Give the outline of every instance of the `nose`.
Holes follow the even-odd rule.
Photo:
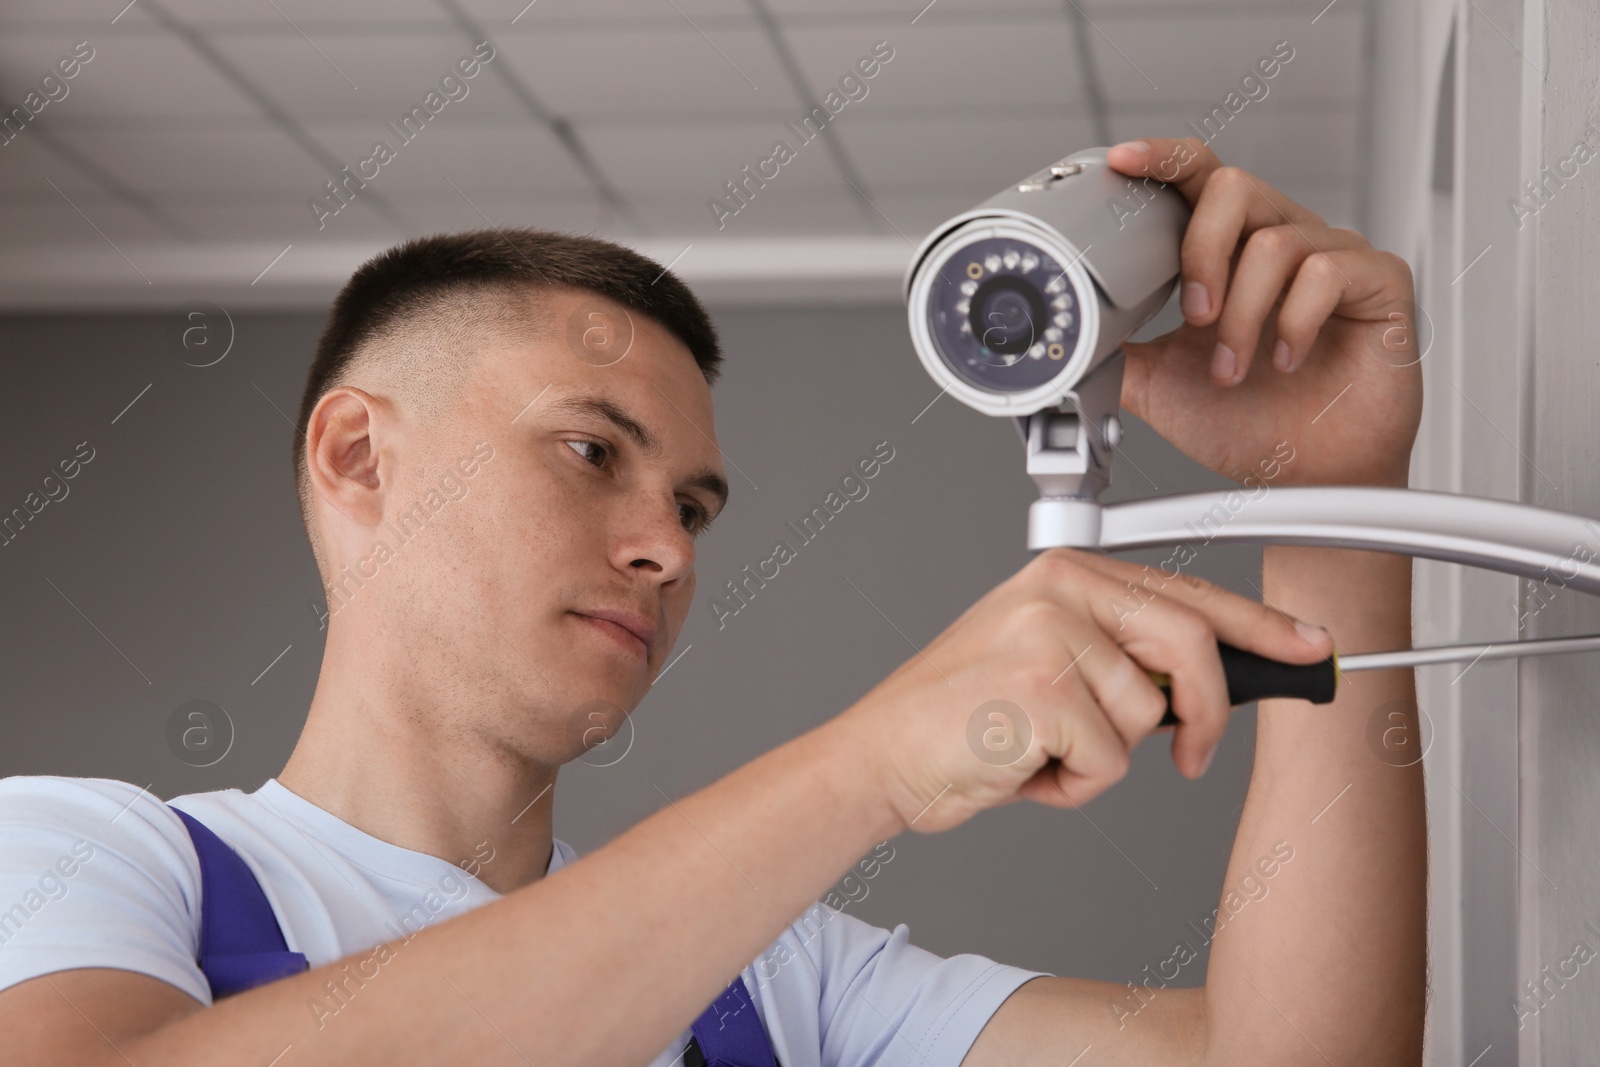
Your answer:
[[[625,504],[620,526],[621,532],[613,549],[613,562],[620,569],[646,572],[661,585],[678,580],[691,573],[695,559],[695,547],[692,535],[682,524],[679,502],[669,492],[665,501],[653,494],[648,500],[636,498]]]

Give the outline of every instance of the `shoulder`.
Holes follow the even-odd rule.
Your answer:
[[[198,893],[198,861],[187,831],[176,813],[146,787],[115,779],[42,775],[0,777],[0,873],[24,874],[42,864],[66,876],[64,868],[99,863],[100,867],[135,868],[172,895],[186,908],[193,906]]]
[[[874,925],[820,900],[804,911],[743,974],[764,1013],[798,1021],[805,1012],[822,1049],[842,1062],[856,1057],[870,1060],[869,1049],[884,1054],[883,1063],[939,1063],[956,1063],[1000,1004],[1023,983],[1041,974],[968,953],[943,957],[911,943],[907,924],[887,928]],[[904,1048],[878,1049],[887,1020],[906,1041]]]
[[[123,781],[105,778],[50,775],[14,775],[0,778],[0,813],[16,802],[25,803],[42,798],[70,797],[85,798],[123,794],[130,797],[138,792],[138,787]]]
[[[0,778],[0,968],[0,989],[49,971],[91,966],[118,967],[158,976],[208,1004],[210,994],[194,962],[198,946],[199,866],[188,832],[175,812],[145,787],[111,779],[38,775]]]
[[[810,972],[816,976],[824,991],[832,980],[841,979],[847,984],[865,969],[886,959],[899,964],[933,965],[940,957],[910,944],[908,927],[903,923],[890,928],[876,926],[847,913],[824,899],[813,903],[791,922],[756,963],[757,973],[764,978],[775,969],[774,963],[804,954],[811,962]]]
[[[147,828],[169,837],[167,831],[186,834],[176,814],[147,788],[115,779],[45,775],[22,775],[0,778],[0,830],[39,829],[82,830],[94,837],[110,837]]]

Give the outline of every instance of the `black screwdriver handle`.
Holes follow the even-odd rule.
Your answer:
[[[1312,664],[1291,664],[1273,660],[1219,641],[1218,648],[1227,685],[1230,707],[1264,698],[1287,697],[1304,699],[1317,704],[1327,704],[1334,700],[1338,680],[1337,653]],[[1172,710],[1170,685],[1166,674],[1148,672],[1167,698],[1168,704],[1159,726],[1177,725],[1181,722]]]

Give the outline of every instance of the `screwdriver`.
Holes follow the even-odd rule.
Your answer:
[[[1217,643],[1226,681],[1230,707],[1263,698],[1284,697],[1304,699],[1316,704],[1332,703],[1342,674],[1357,671],[1408,667],[1465,660],[1496,659],[1600,650],[1600,634],[1570,637],[1405,649],[1349,655],[1341,659],[1336,651],[1326,659],[1308,664],[1291,664],[1273,660],[1222,642]],[[1164,672],[1146,671],[1167,697],[1167,708],[1158,726],[1178,725],[1180,721],[1171,708],[1170,677]]]

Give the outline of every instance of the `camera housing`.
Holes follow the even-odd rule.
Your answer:
[[[1179,275],[1179,250],[1190,212],[1181,194],[1153,178],[1133,180],[1108,166],[1105,148],[1093,148],[1061,159],[934,229],[916,250],[904,283],[912,341],[925,368],[954,397],[991,416],[1027,414],[1049,407],[1114,354],[1122,342],[1164,306]]]
[[[1133,179],[1109,167],[1104,146],[1076,152],[1044,168],[934,229],[916,250],[904,281],[911,337],[921,363],[944,391],[984,414],[1015,417],[1041,497],[1030,512],[1030,542],[1098,536],[1098,509],[1092,503],[1110,482],[1111,459],[1120,435],[1121,344],[1165,306],[1180,276],[1179,251],[1191,211],[1181,193],[1153,177]]]

